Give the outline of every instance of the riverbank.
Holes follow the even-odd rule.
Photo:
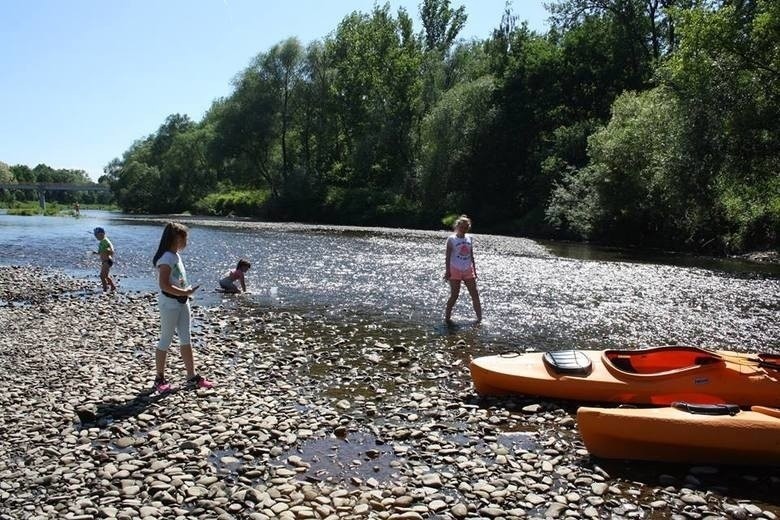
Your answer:
[[[454,336],[421,343],[413,335],[389,334],[386,326],[351,326],[317,317],[259,307],[239,308],[231,298],[212,308],[194,307],[196,362],[200,372],[218,383],[214,390],[180,390],[164,396],[150,394],[157,329],[156,297],[151,292],[108,295],[94,292],[97,283],[44,273],[36,268],[0,268],[0,360],[0,381],[0,518],[384,518],[466,518],[581,517],[775,518],[780,476],[774,469],[604,464],[589,458],[577,433],[573,405],[527,399],[479,400],[469,385],[466,343]],[[180,358],[175,353],[169,357],[168,375],[179,384],[184,376]]]

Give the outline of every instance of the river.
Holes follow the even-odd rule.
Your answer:
[[[191,229],[189,244],[183,254],[191,283],[202,285],[195,302],[206,307],[222,304],[239,306],[249,311],[274,308],[321,316],[344,325],[356,323],[416,331],[421,338],[442,337],[465,340],[474,354],[511,350],[543,350],[571,348],[633,347],[672,344],[755,350],[780,350],[780,267],[729,260],[638,252],[532,240],[475,233],[475,253],[485,320],[476,326],[467,291],[463,290],[454,313],[455,326],[446,326],[441,318],[449,287],[443,279],[445,232],[376,228],[339,227],[180,217]],[[159,240],[164,219],[85,210],[80,217],[25,217],[0,214],[0,265],[38,265],[93,279],[99,290],[97,257],[91,254],[97,243],[91,232],[95,226],[104,226],[117,251],[114,273],[122,291],[153,291],[156,285],[151,259]],[[253,262],[246,281],[251,294],[227,297],[215,291],[217,278],[242,256]]]

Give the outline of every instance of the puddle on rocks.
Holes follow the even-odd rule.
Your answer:
[[[372,478],[380,483],[390,481],[398,475],[392,463],[401,459],[395,455],[393,448],[370,434],[362,432],[351,432],[344,438],[335,437],[307,440],[297,447],[271,461],[292,469],[306,467],[306,471],[301,473],[302,478],[311,482],[346,483],[355,486]]]
[[[28,301],[9,301],[0,299],[0,307],[19,308],[27,308],[32,306],[32,303]]]
[[[244,465],[243,461],[240,458],[236,457],[237,451],[230,449],[225,450],[215,450],[208,457],[208,462],[213,465],[218,475],[229,475],[238,473]]]
[[[424,456],[423,452],[412,455],[410,448],[402,441],[385,443],[372,434],[359,432],[349,432],[345,438],[332,437],[304,441],[301,445],[273,459],[270,463],[299,472],[301,478],[312,483],[321,482],[356,486],[373,478],[378,484],[391,481],[399,476],[399,468],[406,467],[405,460],[411,456],[417,459]],[[480,456],[489,455],[495,451],[488,445],[495,443],[509,450],[520,451],[533,451],[539,448],[534,435],[521,432],[512,432],[485,439],[476,439],[459,433],[443,436],[440,440],[442,444],[441,449],[456,452],[463,448],[470,448]],[[452,468],[446,467],[435,471],[447,471]]]

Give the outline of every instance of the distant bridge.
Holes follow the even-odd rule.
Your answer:
[[[46,204],[45,195],[45,191],[78,191],[82,192],[86,191],[95,192],[109,192],[111,188],[97,183],[89,184],[53,183],[42,182],[40,183],[0,183],[0,189],[15,190],[33,190],[38,192],[40,206],[44,209]]]

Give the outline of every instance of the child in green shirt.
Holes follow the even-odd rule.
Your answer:
[[[109,273],[110,269],[113,264],[113,259],[114,253],[113,246],[109,239],[106,237],[105,230],[101,227],[96,227],[93,231],[95,238],[99,241],[98,250],[92,253],[100,255],[101,262],[100,278],[104,293],[110,287],[111,291],[115,291],[116,287]]]

